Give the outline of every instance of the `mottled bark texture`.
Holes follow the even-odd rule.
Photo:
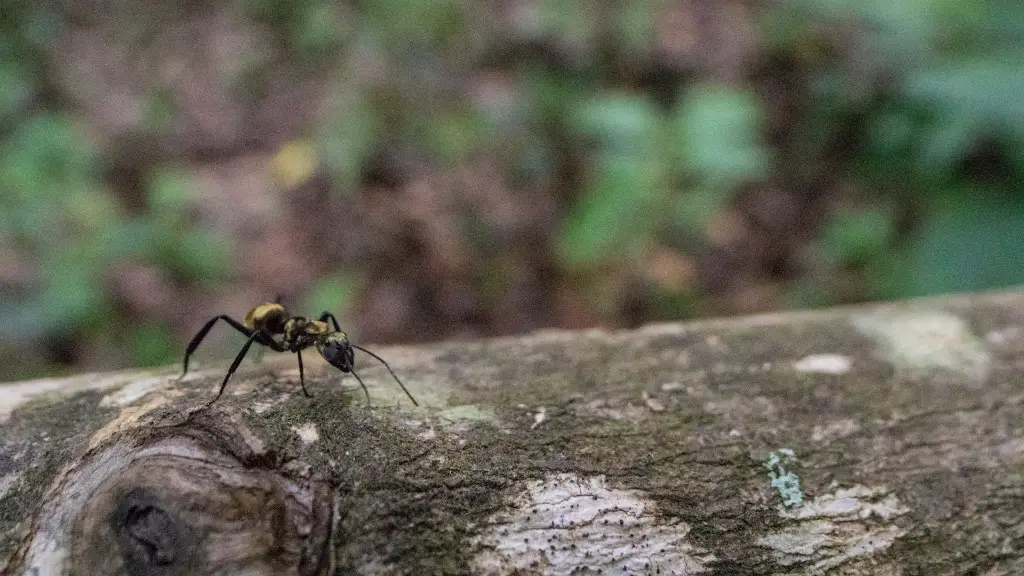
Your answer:
[[[544,332],[517,338],[381,350],[423,406],[415,410],[382,369],[362,354],[356,361],[374,396],[369,409],[354,382],[320,362],[306,364],[312,399],[300,394],[294,357],[285,355],[243,365],[222,399],[207,408],[227,364],[211,361],[179,383],[174,368],[0,385],[0,574],[299,574],[1024,574],[1024,293],[996,293],[839,310],[653,326],[631,332]]]

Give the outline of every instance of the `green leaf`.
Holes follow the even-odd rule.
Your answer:
[[[892,215],[885,207],[879,207],[855,212],[842,212],[832,215],[826,225],[822,235],[824,248],[843,261],[854,262],[862,262],[886,250],[892,239],[894,231]]]
[[[583,198],[566,220],[559,241],[560,257],[571,266],[589,265],[608,259],[626,255],[647,242],[650,235],[662,222],[656,207],[664,195],[663,180],[663,165],[655,159],[609,155],[599,161],[595,175],[585,192]]]
[[[329,104],[323,127],[315,137],[322,158],[337,189],[345,193],[349,192],[357,186],[366,162],[372,152],[381,130],[376,119],[379,115],[377,110],[371,104],[366,94],[358,90],[351,89],[340,91]]]
[[[173,249],[171,267],[176,270],[187,279],[201,281],[224,279],[230,275],[232,263],[230,238],[218,232],[212,230],[194,229],[181,236]]]
[[[440,113],[426,120],[424,131],[427,140],[426,147],[440,158],[441,162],[448,166],[456,166],[467,159],[480,148],[487,136],[487,125],[471,111],[465,110],[454,110],[446,113]]]
[[[874,279],[877,293],[885,291],[885,296],[908,297],[963,291],[978,291],[1024,283],[1024,252],[1020,248],[1024,243],[1024,203],[1017,199],[1010,201],[994,201],[980,194],[960,194],[958,204],[952,204],[928,216],[921,229],[906,250],[875,270]]]
[[[922,171],[937,170],[950,171],[977,139],[987,136],[1010,136],[1019,141],[1024,139],[1024,73],[1024,49],[973,59],[966,59],[926,68],[909,76],[904,85],[905,94],[910,98],[934,107],[939,115],[933,130],[927,137],[920,158]]]
[[[142,367],[162,365],[176,359],[179,351],[177,342],[169,329],[165,326],[150,323],[146,323],[134,327],[131,331],[130,341],[133,358],[133,365]]]
[[[324,311],[331,312],[343,323],[353,297],[357,289],[357,283],[354,278],[346,275],[337,275],[318,280],[314,286],[311,293],[305,302],[304,308],[310,316],[317,315]]]
[[[709,221],[727,205],[732,195],[732,190],[720,187],[704,185],[691,188],[680,194],[675,202],[674,224],[683,230],[692,234],[702,234],[706,228]]]
[[[153,175],[147,188],[149,208],[153,218],[168,221],[174,221],[182,217],[187,210],[192,200],[192,190],[196,187],[187,173],[181,170],[170,169],[168,170],[159,170]]]
[[[595,137],[603,149],[620,153],[648,153],[660,140],[659,134],[662,117],[654,104],[640,96],[617,96],[600,98],[587,102],[574,117],[574,129],[578,132]]]
[[[760,146],[760,109],[750,93],[702,84],[688,91],[676,110],[675,124],[679,155],[684,166],[695,173],[700,178],[716,185],[727,186],[761,176],[768,167],[768,155]]]
[[[343,17],[337,5],[331,2],[323,2],[309,5],[303,7],[299,15],[295,33],[295,42],[300,53],[312,62],[326,62],[329,58],[342,43],[346,31],[343,25]]]
[[[30,99],[35,89],[34,84],[30,78],[29,74],[14,62],[5,59],[0,60],[0,120],[7,121],[9,117],[17,113]]]

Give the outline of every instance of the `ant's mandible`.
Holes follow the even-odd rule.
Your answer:
[[[361,350],[381,362],[414,404],[418,406],[417,402],[391,368],[387,362],[372,352],[350,342],[346,333],[341,330],[335,317],[329,312],[323,312],[316,321],[299,316],[289,317],[285,308],[280,302],[261,304],[249,311],[242,323],[226,315],[219,315],[211,319],[197,332],[188,345],[184,356],[182,378],[187,372],[190,357],[216,322],[221,319],[249,338],[233,361],[216,396],[209,404],[213,404],[222,395],[228,381],[243,359],[254,342],[278,352],[292,352],[297,354],[301,387],[305,396],[311,397],[305,386],[301,350],[314,346],[324,359],[344,373],[352,373],[364,391],[368,405],[370,401],[368,389],[354,369],[354,349]]]

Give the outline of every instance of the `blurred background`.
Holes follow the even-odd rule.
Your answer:
[[[281,294],[296,314],[333,310],[360,343],[414,342],[520,333],[541,327],[631,327],[647,322],[801,308],[1004,286],[1024,281],[1024,6],[1019,0],[862,0],[581,2],[576,0],[244,0],[154,3],[135,0],[0,2],[0,380],[179,362],[186,342],[205,320],[223,311],[241,319],[251,306]],[[221,325],[196,357],[205,362],[234,354],[244,339]]]

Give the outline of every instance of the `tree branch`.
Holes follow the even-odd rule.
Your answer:
[[[388,349],[381,352],[423,406],[416,410],[382,367],[356,358],[375,403],[367,409],[355,383],[321,362],[305,367],[312,399],[302,397],[295,359],[286,354],[259,365],[244,363],[221,399],[206,409],[226,366],[216,362],[178,382],[173,368],[0,385],[0,574],[338,574],[342,573],[475,574],[932,574],[1024,574],[1024,392],[1024,294],[1014,292],[951,297],[881,306],[654,326],[631,332],[544,332],[518,338]]]

